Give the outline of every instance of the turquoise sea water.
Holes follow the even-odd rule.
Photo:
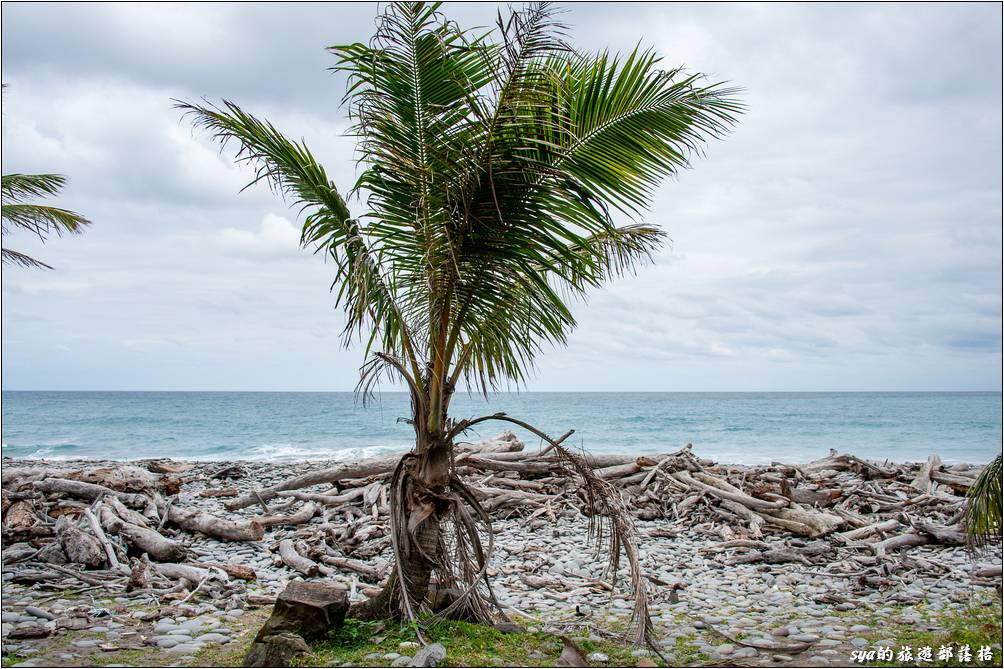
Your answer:
[[[936,451],[946,461],[986,462],[1001,452],[1002,396],[1000,392],[964,393],[502,393],[489,398],[457,396],[453,403],[453,416],[466,417],[502,411],[536,425],[556,437],[572,427],[577,431],[569,442],[593,452],[661,453],[692,442],[698,455],[729,463],[803,462],[826,455],[829,447],[874,459],[917,461]],[[134,459],[156,457],[199,459],[352,459],[407,449],[413,433],[409,425],[396,420],[407,415],[408,403],[404,393],[385,393],[366,408],[350,393],[131,392],[34,392],[6,391],[2,393],[2,456],[15,457]],[[479,436],[492,436],[506,428],[505,424],[482,424]],[[516,430],[534,448],[540,441]]]

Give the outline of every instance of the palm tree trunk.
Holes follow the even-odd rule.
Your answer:
[[[399,618],[404,616],[401,588],[402,576],[408,597],[415,612],[427,596],[433,571],[441,557],[439,553],[443,500],[436,495],[445,489],[450,477],[450,451],[453,445],[439,440],[417,445],[415,451],[404,456],[405,478],[402,494],[395,499],[399,513],[392,509],[391,518],[403,518],[406,528],[414,527],[414,532],[400,532],[400,528],[390,528],[400,536],[397,563],[386,583],[377,595],[350,608],[349,615],[360,620]]]

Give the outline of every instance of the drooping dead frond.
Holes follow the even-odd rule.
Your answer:
[[[608,568],[613,578],[619,569],[622,550],[627,560],[634,604],[631,621],[635,643],[647,645],[661,656],[654,643],[654,628],[649,610],[647,582],[642,571],[636,547],[637,533],[630,514],[618,490],[596,475],[585,459],[562,446],[561,442],[564,438],[556,440],[532,425],[501,413],[460,421],[451,433],[451,438],[478,423],[490,420],[510,422],[526,429],[545,441],[567,475],[580,480],[580,488],[585,506],[585,514],[588,518],[588,538],[598,547],[608,538]]]
[[[426,622],[430,624],[438,620],[453,617],[459,617],[490,625],[500,615],[505,617],[487,579],[487,572],[494,549],[494,536],[490,517],[467,486],[454,475],[450,481],[451,501],[441,536],[440,559],[436,569],[439,587],[454,590],[454,599]]]

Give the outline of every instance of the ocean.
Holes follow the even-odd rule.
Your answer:
[[[915,462],[937,452],[945,462],[986,463],[1002,450],[1002,396],[1001,392],[772,393],[524,393],[479,396],[458,395],[452,403],[452,416],[467,417],[503,411],[557,436],[574,427],[576,431],[568,443],[591,452],[657,454],[691,443],[699,456],[729,463],[803,462],[825,456],[830,448],[872,459]],[[412,428],[398,419],[408,416],[408,401],[405,393],[383,393],[365,407],[352,393],[270,392],[2,392],[2,453],[3,457],[65,459],[132,459],[169,457],[178,459],[349,460],[407,450],[411,446]],[[486,423],[467,439],[492,437],[511,425]],[[530,449],[538,447],[540,440],[514,428]]]

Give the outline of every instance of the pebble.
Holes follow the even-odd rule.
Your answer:
[[[851,640],[851,644],[858,648],[863,648],[869,644],[868,640],[862,637],[857,637]]]
[[[586,659],[591,662],[605,662],[609,661],[609,656],[601,652],[595,651],[588,654]]]
[[[55,620],[55,616],[50,613],[49,612],[34,606],[28,606],[24,609],[26,613],[32,616],[46,620]]]
[[[72,642],[73,645],[79,648],[89,648],[98,646],[102,642],[97,639],[89,639],[87,640],[77,640]]]
[[[821,638],[815,634],[802,633],[798,634],[790,635],[790,639],[801,642],[810,643],[818,641]]]

